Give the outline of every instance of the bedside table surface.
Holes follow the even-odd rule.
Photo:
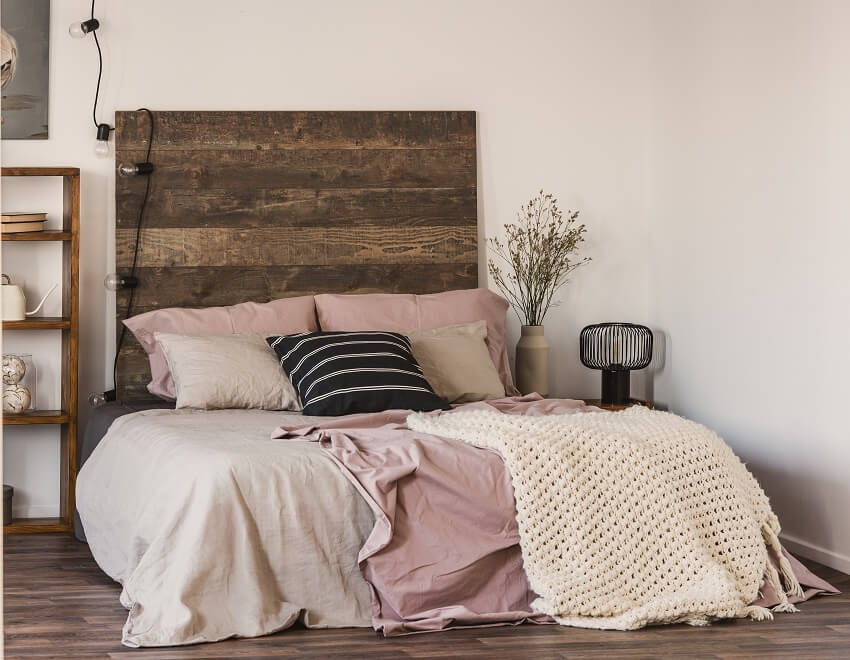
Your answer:
[[[584,399],[584,402],[588,405],[592,405],[604,409],[604,410],[615,411],[623,410],[636,405],[640,405],[652,409],[653,407],[653,403],[637,399],[630,399],[630,403],[622,405],[608,404],[603,404],[600,399]]]

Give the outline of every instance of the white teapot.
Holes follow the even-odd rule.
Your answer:
[[[41,308],[49,296],[59,286],[56,283],[41,300],[34,310],[27,312],[25,296],[20,286],[12,284],[11,278],[7,274],[3,273],[0,279],[2,286],[0,286],[0,298],[2,298],[2,321],[19,321],[24,320],[26,316],[31,316],[36,314]]]

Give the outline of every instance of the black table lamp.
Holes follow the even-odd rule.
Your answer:
[[[630,371],[647,367],[652,359],[653,337],[651,330],[644,326],[628,323],[610,322],[591,325],[582,329],[580,336],[580,358],[582,363],[589,368],[602,370],[602,389],[601,400],[603,404],[626,405],[630,400]]]

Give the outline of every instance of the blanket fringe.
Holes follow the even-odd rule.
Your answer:
[[[803,598],[804,594],[802,587],[797,579],[789,562],[783,551],[776,532],[770,526],[764,526],[762,530],[764,539],[773,550],[778,560],[779,567],[784,585],[784,591],[781,587],[777,592],[782,600],[781,605],[786,605],[788,596]],[[768,566],[773,567],[768,560]],[[788,610],[776,610],[779,611],[790,611]],[[777,575],[777,582],[780,580]]]
[[[759,606],[748,606],[743,608],[738,618],[749,618],[756,621],[773,620],[773,613],[767,608]]]
[[[768,557],[766,561],[765,578],[775,591],[777,596],[781,602],[773,608],[773,611],[778,611],[783,612],[790,611],[786,608],[794,607],[788,602],[788,597],[782,586],[779,574]]]
[[[785,555],[780,548],[779,553],[779,565],[788,596],[793,596],[803,598],[804,594],[802,587],[794,574],[790,563]]]
[[[771,585],[781,602],[771,609],[775,612],[790,613],[799,612],[798,608],[789,602],[789,595],[803,597],[802,587],[793,572],[790,563],[784,555],[776,533],[771,527],[765,525],[762,530],[763,537],[768,545],[778,557],[779,572],[768,557],[766,561],[764,579]]]

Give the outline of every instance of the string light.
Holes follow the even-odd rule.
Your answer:
[[[96,140],[94,150],[95,154],[103,158],[110,154],[110,133],[115,129],[107,123],[99,123],[97,119],[97,107],[103,69],[103,57],[97,33],[101,23],[95,17],[95,0],[91,1],[91,14],[89,19],[73,23],[69,28],[69,34],[75,38],[83,38],[89,34],[93,37],[98,53],[98,72],[96,89],[92,112],[93,121],[96,128]]]

